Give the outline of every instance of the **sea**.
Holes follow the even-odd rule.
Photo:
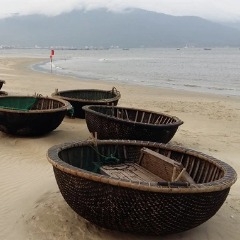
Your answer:
[[[51,60],[50,55],[51,51],[47,49],[0,49],[0,55],[10,56],[35,57],[41,58],[40,62],[32,66],[32,69],[36,71],[49,72],[60,75],[66,75],[83,80],[95,80],[111,82],[115,86],[117,83],[126,84],[148,86],[159,88],[164,88],[177,89],[195,92],[201,92],[221,95],[240,96],[240,48],[201,48],[185,47],[183,48],[137,48],[123,49],[119,48],[99,49],[55,49]]]

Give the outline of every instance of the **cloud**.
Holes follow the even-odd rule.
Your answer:
[[[73,10],[91,10],[101,8],[105,8],[111,11],[121,11],[127,8],[139,8],[151,11],[179,16],[196,16],[215,21],[240,21],[240,0],[69,0],[65,1],[53,0],[4,0],[0,0],[0,18],[4,18],[16,15],[45,14],[43,15],[54,16],[65,12],[69,12]]]

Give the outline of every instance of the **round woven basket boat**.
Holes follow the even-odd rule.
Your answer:
[[[139,109],[133,108],[89,105],[82,108],[85,112],[85,117],[88,129],[94,136],[97,132],[97,139],[118,139],[137,140],[158,142],[167,143],[172,139],[176,132],[178,128],[183,122],[179,118],[162,113]]]
[[[16,135],[29,136],[33,136],[42,135],[52,131],[58,127],[62,122],[67,111],[71,109],[72,107],[68,102],[60,99],[56,99],[47,97],[37,96],[2,96],[0,99],[0,131],[10,134]]]
[[[88,105],[117,105],[119,100],[121,96],[120,92],[114,87],[111,90],[89,89],[67,90],[65,91],[57,91],[51,95],[54,97],[60,98],[64,100],[66,100],[70,102],[74,109],[74,117],[80,118],[83,119],[85,118],[85,113],[82,109],[83,106]]]
[[[4,83],[5,85],[5,81],[4,80],[0,80],[0,90],[2,87]]]
[[[224,202],[228,195],[231,186],[236,181],[237,175],[233,168],[227,164],[219,160],[196,151],[166,144],[138,141],[114,140],[99,140],[95,141],[87,141],[68,143],[51,147],[48,151],[47,158],[52,165],[58,186],[62,195],[71,208],[77,213],[89,221],[102,227],[114,230],[151,235],[159,235],[184,231],[196,227],[209,219],[217,212]],[[157,153],[160,153],[182,164],[195,183],[184,186],[173,185],[170,181],[166,184],[159,184],[155,182],[137,181],[132,181],[100,174],[98,169],[96,172],[96,162],[106,160],[107,155],[117,159],[122,163],[136,163],[140,156],[141,149],[146,147]]]

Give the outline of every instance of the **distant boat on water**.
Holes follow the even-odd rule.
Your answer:
[[[211,50],[211,48],[204,48],[204,50]]]

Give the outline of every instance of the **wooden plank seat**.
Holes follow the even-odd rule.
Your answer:
[[[143,167],[136,163],[125,163],[127,164],[111,165],[106,165],[101,167],[100,169],[100,173],[112,177],[129,180],[130,181],[150,182],[155,182],[164,181],[160,177],[154,174]]]
[[[195,184],[194,180],[192,178],[188,173],[181,163],[180,163],[161,154],[151,150],[147,148],[142,148],[141,151],[141,155],[139,159],[139,163],[138,164],[154,174],[158,175],[156,176],[161,176],[165,181],[170,182],[187,182],[191,184]]]
[[[108,176],[121,179],[125,179],[130,181],[149,182],[174,182],[194,184],[195,182],[187,172],[185,168],[183,167],[181,163],[175,161],[163,155],[151,150],[147,148],[142,148],[140,157],[138,163],[129,163],[114,165],[105,165],[100,168],[100,173]]]

